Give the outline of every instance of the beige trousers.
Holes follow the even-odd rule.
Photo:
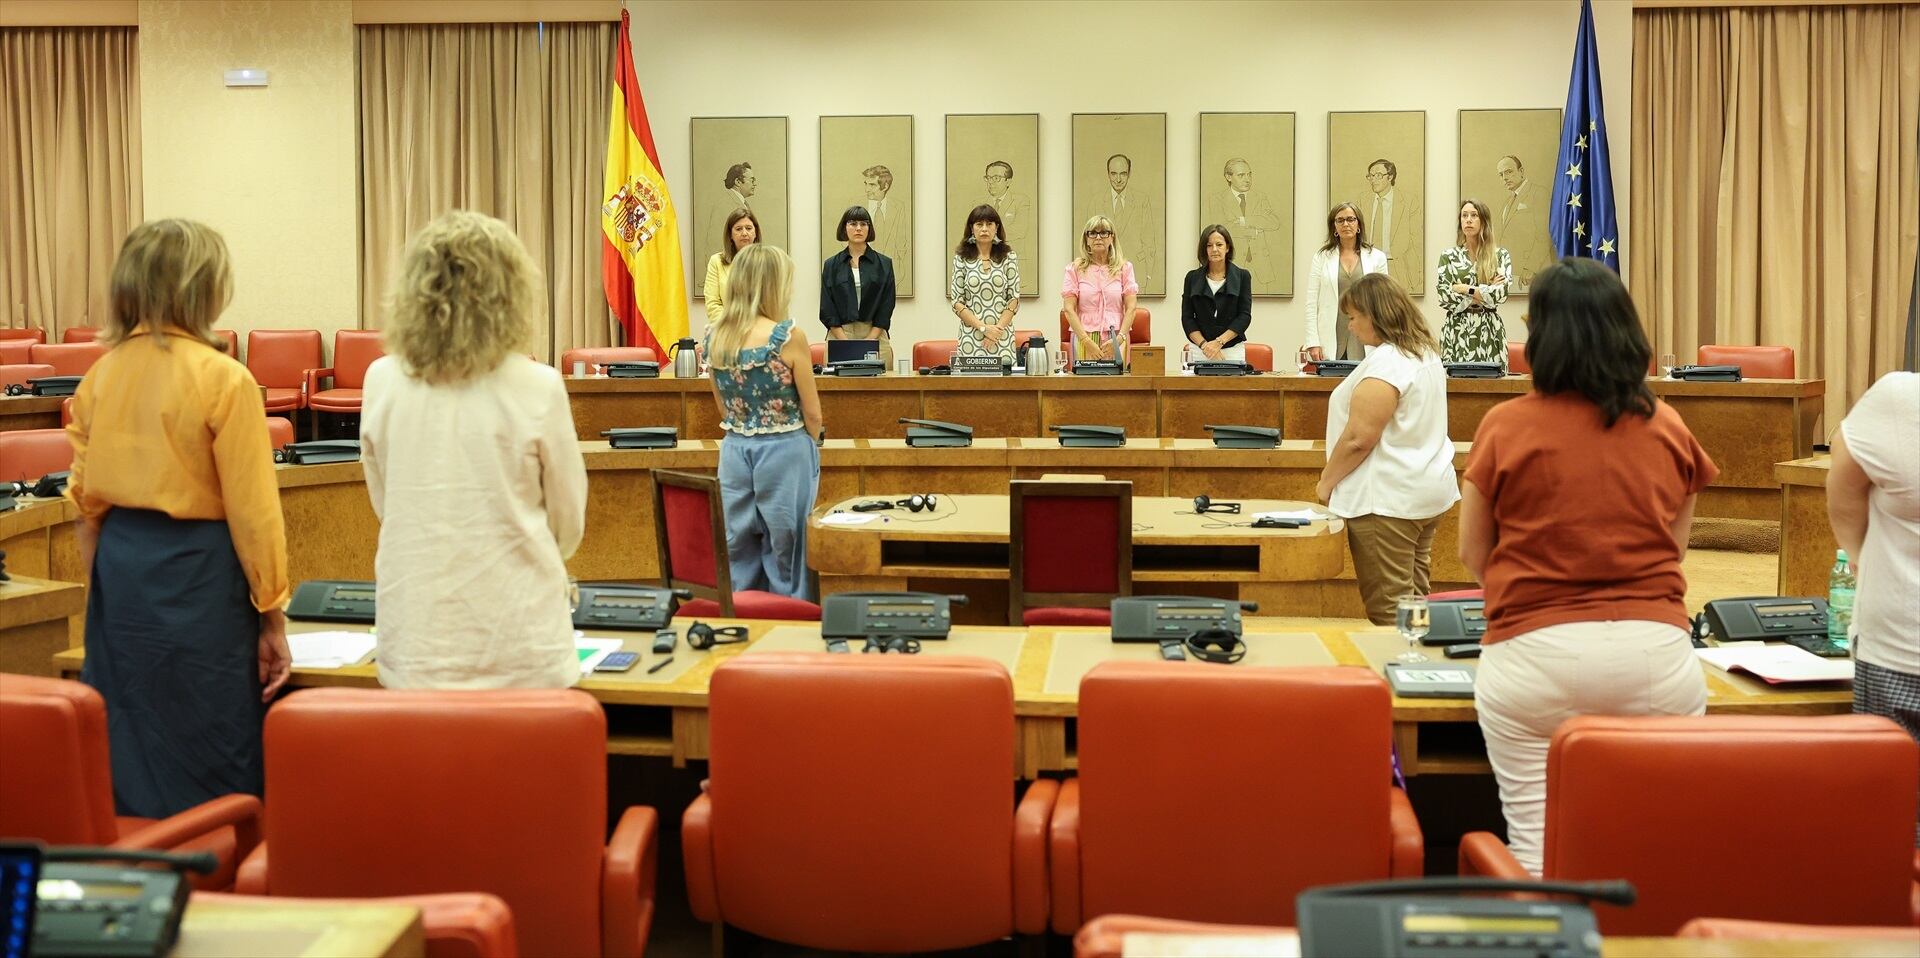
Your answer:
[[[1704,714],[1707,694],[1702,672],[1686,631],[1670,624],[1647,621],[1595,621],[1551,626],[1488,645],[1482,653],[1475,682],[1475,705],[1500,794],[1508,830],[1508,845],[1518,861],[1537,877],[1542,870],[1549,745],[1555,731],[1567,718],[1590,714],[1618,716]]]
[[[1440,517],[1418,520],[1376,515],[1364,515],[1345,520],[1358,585],[1370,621],[1377,625],[1394,625],[1397,599],[1406,594],[1426,595],[1429,591],[1431,550]]]

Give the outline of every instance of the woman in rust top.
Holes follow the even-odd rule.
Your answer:
[[[1534,874],[1541,872],[1548,744],[1561,721],[1579,715],[1702,714],[1707,700],[1704,681],[1690,645],[1682,565],[1696,496],[1718,471],[1675,411],[1655,398],[1644,382],[1650,351],[1633,304],[1616,273],[1594,260],[1569,258],[1539,274],[1532,285],[1526,354],[1533,371],[1533,392],[1490,410],[1474,438],[1461,492],[1460,557],[1485,587],[1488,628],[1476,683],[1476,706],[1500,792],[1513,855]]]

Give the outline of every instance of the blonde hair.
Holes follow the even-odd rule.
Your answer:
[[[1465,199],[1461,206],[1471,206],[1476,210],[1480,223],[1477,248],[1470,249],[1470,255],[1475,267],[1478,282],[1482,284],[1493,283],[1500,277],[1498,253],[1488,207],[1478,199]],[[1464,231],[1457,228],[1457,244],[1464,249],[1469,247]]]
[[[781,248],[762,243],[756,243],[737,251],[728,279],[724,310],[710,331],[708,360],[711,367],[732,368],[737,364],[739,353],[756,320],[763,316],[776,322],[788,315],[793,289],[794,263]]]
[[[145,223],[133,229],[122,244],[110,278],[111,309],[99,339],[109,346],[117,345],[144,328],[157,334],[169,327],[177,329],[225,353],[227,342],[213,333],[210,327],[232,300],[233,286],[229,253],[221,235],[202,223],[181,219],[166,219]]]
[[[540,282],[539,270],[514,232],[502,221],[474,211],[453,210],[435,219],[409,240],[389,300],[384,339],[387,350],[399,357],[412,375],[432,383],[458,382],[495,368],[505,357],[528,349],[532,332],[531,318]]]
[[[1082,253],[1073,260],[1073,265],[1077,273],[1084,273],[1093,263],[1087,234],[1097,229],[1104,229],[1112,234],[1108,261],[1106,267],[1111,275],[1118,278],[1127,265],[1118,232],[1111,220],[1103,215],[1096,214],[1088,219],[1082,230],[1081,243]]]
[[[1386,273],[1370,273],[1355,281],[1340,299],[1338,307],[1342,313],[1365,315],[1380,338],[1410,357],[1417,358],[1440,354],[1439,345],[1404,289]]]

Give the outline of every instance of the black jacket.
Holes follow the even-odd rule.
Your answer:
[[[1228,262],[1225,280],[1217,294],[1210,289],[1204,267],[1189,271],[1185,279],[1181,306],[1183,337],[1191,343],[1191,333],[1198,332],[1209,341],[1230,328],[1237,336],[1229,345],[1244,342],[1251,317],[1251,275],[1243,268]]]
[[[836,328],[848,322],[870,322],[876,329],[888,330],[895,307],[896,289],[893,267],[890,258],[869,247],[860,260],[861,281],[859,306],[856,311],[851,255],[845,248],[826,259],[821,276],[820,321],[827,329]]]

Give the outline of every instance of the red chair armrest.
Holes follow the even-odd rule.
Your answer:
[[[235,877],[234,893],[238,894],[267,895],[269,869],[268,864],[268,846],[262,842],[251,854],[243,858]]]
[[[235,835],[235,859],[243,861],[259,843],[262,806],[259,799],[251,795],[235,794],[214,799],[120,837],[111,847],[125,849],[168,850],[205,836],[223,827],[233,827]]]
[[[1048,889],[1047,850],[1049,826],[1056,806],[1060,787],[1057,781],[1042,779],[1031,784],[1015,811],[1013,842],[1014,886],[1014,928],[1018,934],[1036,935],[1045,934],[1048,918]]]
[[[1081,925],[1081,899],[1079,879],[1078,827],[1079,811],[1079,781],[1071,778],[1060,789],[1049,827],[1049,867],[1051,879],[1051,901],[1052,927],[1056,934],[1073,935]]]
[[[427,954],[431,956],[449,952],[496,958],[512,958],[518,954],[517,936],[510,908],[503,900],[493,894],[468,892],[403,896],[366,900],[386,904],[412,905],[420,908]]]
[[[683,813],[681,824],[681,841],[689,907],[695,917],[701,921],[711,923],[721,920],[713,863],[713,851],[711,829],[711,802],[703,781],[702,792]]]
[[[331,367],[304,370],[303,375],[301,397],[303,407],[309,398],[319,391],[319,381],[324,378],[331,379],[335,374],[335,369]]]
[[[602,954],[622,958],[638,958],[644,951],[654,911],[658,819],[656,811],[649,807],[631,807],[623,813],[608,844],[602,877]]]
[[[1403,877],[1419,878],[1424,874],[1424,840],[1422,830],[1410,800],[1404,791],[1397,787],[1390,787],[1390,817],[1391,855],[1389,875],[1396,878]]]
[[[1463,877],[1479,876],[1526,881],[1534,879],[1498,838],[1490,832],[1470,832],[1462,837],[1459,848],[1459,875]]]

